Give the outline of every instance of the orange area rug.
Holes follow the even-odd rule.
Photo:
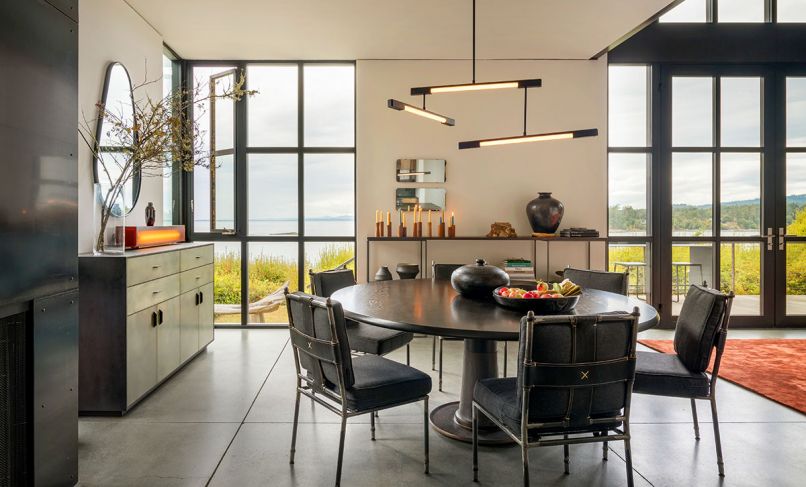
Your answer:
[[[806,339],[728,339],[719,370],[720,377],[772,400],[806,414]],[[674,353],[673,342],[669,340],[638,340],[642,344],[662,353]],[[715,353],[708,371],[711,372]]]

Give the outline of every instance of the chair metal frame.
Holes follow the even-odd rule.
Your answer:
[[[382,410],[423,401],[424,465],[424,473],[429,474],[429,411],[428,407],[429,395],[418,398],[381,407],[364,410],[350,410],[345,401],[345,385],[343,365],[343,359],[339,345],[336,320],[333,310],[333,301],[329,298],[325,298],[325,304],[310,297],[291,294],[286,288],[285,293],[286,298],[292,349],[296,371],[296,395],[289,464],[294,464],[295,458],[300,399],[303,395],[341,417],[340,438],[335,485],[339,487],[341,479],[344,447],[347,419],[365,414],[370,414],[372,440],[375,441],[375,412]],[[330,328],[331,340],[322,339],[306,334],[295,327],[290,306],[291,300],[304,303],[310,308],[312,316],[315,308],[326,309]],[[321,366],[322,362],[333,365],[337,372],[337,392],[325,386],[326,379]],[[309,356],[318,366],[304,374],[300,359],[300,353]]]
[[[720,478],[726,476],[725,475],[716,399],[716,384],[721,361],[725,348],[732,304],[736,294],[731,290],[726,296],[726,302],[719,322],[718,329],[715,335],[714,342],[711,347],[716,349],[716,355],[714,359],[714,364],[709,382],[709,394],[700,396],[682,395],[660,395],[666,397],[678,397],[690,399],[695,437],[696,442],[700,440],[700,434],[696,404],[695,400],[708,400],[710,404],[713,424],[718,470]]]
[[[631,342],[626,356],[617,359],[582,363],[552,364],[533,362],[531,355],[534,327],[541,324],[557,324],[568,323],[574,335],[578,317],[573,315],[542,317],[536,317],[531,310],[527,316],[526,345],[527,353],[519,367],[523,368],[523,375],[520,431],[513,431],[474,399],[472,406],[473,467],[473,480],[478,483],[478,434],[479,412],[483,413],[488,419],[514,440],[521,448],[523,475],[523,485],[529,487],[529,469],[528,448],[563,445],[565,474],[569,474],[569,444],[603,442],[603,461],[607,461],[607,445],[609,441],[624,441],[628,486],[633,487],[633,475],[630,439],[630,409],[636,359],[637,337],[639,311],[636,306],[632,313],[596,315],[596,323],[619,321],[632,321]],[[605,385],[623,381],[626,383],[623,413],[614,417],[590,418],[591,402],[588,406],[588,425],[595,429],[595,425],[620,422],[623,427],[605,430],[593,431],[593,436],[581,436],[590,432],[574,428],[568,432],[556,431],[537,436],[536,441],[530,441],[530,430],[549,428],[569,428],[574,389]],[[565,418],[561,421],[537,423],[529,423],[529,406],[531,391],[534,387],[570,389]],[[618,381],[598,381],[589,378],[587,371],[611,366],[632,368],[632,378]],[[541,384],[538,370],[543,368],[581,372],[574,380],[567,379],[557,378]],[[572,357],[576,356],[576,340],[572,340]]]
[[[349,270],[346,266],[352,260],[349,260],[335,268],[323,271],[315,272],[311,269],[308,270],[310,283],[311,293],[318,296],[318,292],[314,285],[314,274],[319,274],[323,273],[336,271]],[[406,365],[410,365],[410,358],[411,354],[410,349],[410,343],[406,343]],[[353,282],[356,283],[355,279],[355,275],[353,272]],[[363,353],[362,351],[357,353]]]

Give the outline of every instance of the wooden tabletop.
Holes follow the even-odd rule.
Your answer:
[[[425,334],[459,338],[472,338],[496,340],[518,340],[520,320],[524,313],[501,307],[493,301],[477,301],[460,296],[447,280],[413,279],[369,282],[342,289],[333,294],[332,298],[341,303],[347,318],[387,328]],[[656,326],[659,320],[658,313],[652,306],[635,298],[597,290],[584,290],[576,309],[569,314],[587,315],[618,311],[631,312],[635,306],[640,309],[639,332]]]

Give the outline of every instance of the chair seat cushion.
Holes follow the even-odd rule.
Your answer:
[[[412,341],[413,337],[412,333],[388,329],[351,320],[347,320],[347,335],[351,349],[360,352],[378,355],[384,355],[404,346]]]
[[[521,406],[518,402],[518,386],[516,377],[511,378],[491,379],[482,379],[476,383],[474,391],[474,400],[495,418],[509,428],[514,433],[519,435],[521,424]],[[619,427],[621,422],[614,422],[565,428],[549,427],[530,430],[530,436],[546,435],[558,433],[567,433],[604,431]],[[563,417],[539,416],[539,408],[531,407],[533,417],[529,421],[554,422],[562,421]],[[620,412],[613,412],[602,414],[597,414],[596,417],[609,417],[616,416]]]
[[[354,375],[354,382],[353,386],[345,390],[345,402],[348,408],[353,411],[364,411],[402,403],[423,397],[430,393],[432,386],[431,377],[415,368],[375,355],[365,355],[353,358],[352,363]]]
[[[707,397],[709,393],[709,380],[705,372],[691,372],[676,354],[668,354],[653,352],[642,352],[637,352],[636,373],[633,390],[636,393],[667,396],[684,397]]]

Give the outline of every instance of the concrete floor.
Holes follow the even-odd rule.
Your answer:
[[[338,416],[303,400],[295,466],[287,464],[293,408],[293,363],[285,330],[217,330],[214,344],[124,418],[82,418],[80,422],[80,486],[332,486],[338,442]],[[727,477],[718,478],[708,404],[699,402],[702,440],[694,441],[688,400],[635,395],[633,401],[633,456],[636,485],[677,486],[799,486],[806,477],[806,416],[724,381],[719,383],[719,408]],[[422,474],[422,411],[420,403],[382,412],[377,427],[377,442],[370,441],[369,416],[354,418],[348,422],[343,479],[344,486],[472,485],[470,445],[448,440],[431,430],[431,476]],[[563,475],[562,447],[533,449],[530,454],[532,485],[624,485],[626,476],[622,444],[611,444],[610,461],[602,463],[599,445],[571,446],[571,475]],[[480,453],[480,485],[517,485],[520,481],[520,452],[515,447],[483,448]],[[457,399],[461,367],[461,342],[445,342],[445,393],[437,392],[435,371],[431,407]],[[431,338],[417,338],[412,347],[412,365],[430,372]],[[806,337],[806,330],[781,330],[758,332],[740,330],[730,335],[735,338],[774,337]],[[669,338],[669,331],[652,330],[642,335],[646,338]],[[515,357],[510,353],[508,370],[515,371]],[[404,352],[396,352],[391,358],[404,361]]]

